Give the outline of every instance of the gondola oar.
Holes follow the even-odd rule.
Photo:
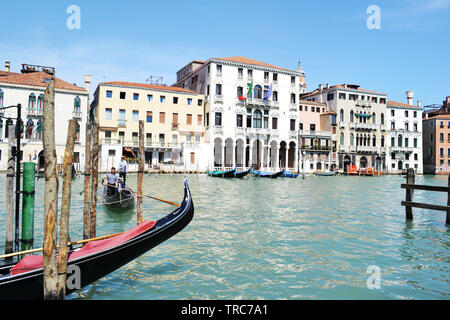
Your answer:
[[[177,207],[179,206],[180,205],[174,202],[169,201],[158,198],[148,195],[144,195],[142,196],[146,197],[159,201],[172,205],[176,207]],[[125,190],[129,191],[134,194],[136,193],[131,189],[129,188],[123,188],[123,190]],[[114,187],[112,188],[117,188],[116,186],[108,184],[104,184],[107,186]]]
[[[122,233],[119,233],[103,236],[72,242],[68,243],[69,246],[81,244],[93,241],[102,240],[117,236],[122,234],[124,232],[120,232]],[[0,259],[3,259],[19,255],[34,253],[38,252],[43,251],[43,248],[35,248],[37,249],[33,249],[9,254],[2,255],[1,254]]]

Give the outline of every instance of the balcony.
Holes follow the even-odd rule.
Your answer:
[[[221,126],[214,126],[213,129],[213,133],[216,135],[222,135],[223,133],[223,127]]]
[[[118,122],[118,127],[126,127],[126,120],[124,119],[119,119]]]
[[[294,111],[294,112],[298,111],[298,107],[296,103],[295,102],[291,102],[289,107],[289,111]]]
[[[214,102],[217,103],[223,103],[223,95],[215,95],[214,98]]]
[[[345,128],[345,122],[343,121],[339,121],[339,124],[340,128]]]
[[[340,145],[339,147],[339,151],[344,152],[345,152],[345,146],[344,145]]]
[[[245,128],[243,127],[236,127],[236,135],[243,135],[241,136],[245,135]]]
[[[367,152],[371,153],[376,151],[376,147],[368,146],[357,146],[356,148],[357,152]]]
[[[331,137],[331,131],[322,131],[300,130],[299,133],[300,136],[304,138],[317,138],[330,139]]]
[[[350,129],[355,129],[356,125],[355,122],[350,122],[349,125]]]
[[[236,98],[236,105],[241,105],[242,107],[245,103],[245,100],[242,100],[237,97]]]
[[[290,131],[289,134],[289,138],[292,139],[297,139],[298,137],[298,132],[296,131]]]
[[[174,131],[178,130],[179,128],[179,123],[175,122],[173,122],[172,125],[171,130]]]
[[[81,119],[82,117],[82,112],[80,111],[73,111],[73,118],[76,119]]]
[[[27,114],[30,116],[43,116],[43,108],[27,108]]]
[[[380,130],[382,131],[386,131],[386,127],[383,123],[381,126],[380,124]]]
[[[270,133],[273,137],[279,137],[279,130],[277,129],[272,129],[271,128]]]

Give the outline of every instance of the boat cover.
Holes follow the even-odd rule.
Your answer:
[[[108,239],[93,241],[88,243],[81,248],[69,254],[68,261],[86,256],[112,248],[120,245],[145,232],[153,228],[157,221],[145,221],[132,229],[125,232],[124,233]],[[25,257],[10,270],[12,276],[36,269],[43,268],[43,255],[30,255]]]

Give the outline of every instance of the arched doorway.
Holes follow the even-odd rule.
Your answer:
[[[217,167],[222,167],[223,163],[222,146],[222,139],[220,138],[216,138],[214,141],[214,166]]]
[[[252,155],[252,165],[257,169],[261,168],[262,166],[262,151],[264,146],[262,141],[258,139],[257,139],[253,142]]]
[[[38,156],[38,170],[45,169],[45,163],[44,150],[40,151],[40,152]]]
[[[343,164],[344,166],[344,172],[346,172],[346,174],[349,170],[349,166],[351,165],[351,161],[350,156],[346,155],[344,158]]]
[[[295,158],[296,146],[295,142],[291,142],[289,143],[288,158],[288,168],[294,168],[295,162]]]
[[[272,168],[277,168],[279,164],[278,158],[279,160],[278,151],[278,143],[275,141],[271,141],[270,144],[270,156],[269,167]]]
[[[235,153],[235,162],[237,167],[244,167],[244,155],[245,147],[244,142],[242,139],[238,139],[236,142]]]
[[[232,167],[233,165],[233,140],[230,138],[229,138],[225,140],[225,167]]]
[[[398,170],[403,170],[403,162],[402,161],[398,161]]]
[[[367,163],[367,159],[364,155],[362,158],[361,156],[360,163],[360,168],[367,168],[368,162]]]
[[[381,166],[381,159],[378,155],[376,158],[376,171],[381,171],[382,167]]]
[[[287,163],[286,162],[286,155],[287,143],[284,141],[283,140],[280,144],[279,153],[279,160],[280,168],[286,168]]]

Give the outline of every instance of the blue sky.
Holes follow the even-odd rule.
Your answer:
[[[195,0],[189,1],[107,1],[62,0],[58,1],[15,1],[2,4],[2,18],[0,22],[0,62],[11,60],[12,70],[18,72],[21,63],[56,66],[57,77],[83,86],[83,74],[92,74],[94,89],[98,82],[116,80],[143,82],[152,75],[163,76],[165,84],[174,84],[177,70],[195,58],[205,60],[212,57],[244,56],[290,69],[297,69],[297,60],[301,59],[309,91],[317,88],[320,83],[347,83],[358,84],[364,88],[388,93],[391,100],[406,102],[405,90],[415,91],[415,100],[420,99],[423,105],[441,103],[445,96],[450,95],[450,0],[378,0],[314,1],[310,0],[238,1]],[[381,30],[369,30],[366,25],[367,9],[372,4],[381,8]],[[65,11],[72,4],[81,8],[81,30],[70,30],[65,26],[69,15]]]

